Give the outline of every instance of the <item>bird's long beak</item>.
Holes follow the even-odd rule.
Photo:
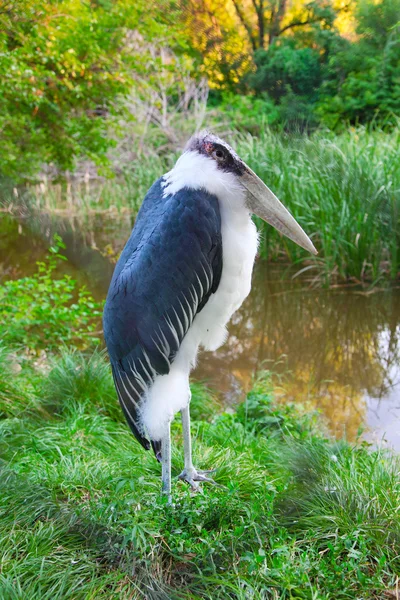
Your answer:
[[[253,171],[246,165],[246,171],[241,175],[240,180],[247,192],[247,205],[250,211],[270,224],[297,244],[313,254],[318,253],[310,239],[285,207],[273,193]]]

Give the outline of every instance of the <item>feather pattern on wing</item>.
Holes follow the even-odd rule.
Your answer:
[[[147,391],[157,376],[167,374],[183,340],[195,317],[218,287],[222,270],[222,254],[221,223],[218,198],[202,189],[198,190],[183,188],[174,194],[163,197],[162,177],[150,189],[139,212],[134,228],[117,264],[110,287],[104,311],[104,333],[110,357],[115,385],[122,408],[134,435],[147,450],[150,446],[140,419],[141,403]],[[152,442],[156,455],[158,446]]]

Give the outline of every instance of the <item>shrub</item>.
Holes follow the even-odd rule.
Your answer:
[[[262,129],[277,122],[279,118],[279,113],[278,109],[267,95],[260,97],[237,95],[231,92],[227,92],[221,95],[221,100],[218,106],[218,111],[216,116],[216,120],[220,121],[222,112],[222,117],[232,129],[249,132],[255,135],[259,134]],[[211,112],[211,118],[214,116]]]
[[[45,261],[37,262],[37,272],[31,276],[5,282],[0,288],[0,336],[9,345],[23,345],[31,350],[56,349],[64,342],[74,346],[83,348],[100,341],[94,334],[100,318],[100,304],[96,302],[84,287],[78,289],[76,281],[67,275],[55,279],[54,273],[61,260],[66,260],[59,251],[64,246],[60,237],[55,236],[53,244]]]

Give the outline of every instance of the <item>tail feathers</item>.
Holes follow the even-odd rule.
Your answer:
[[[161,441],[157,441],[151,440],[151,445],[152,447],[157,460],[160,462],[161,462],[162,455],[161,454]]]
[[[112,364],[112,371],[115,385],[120,403],[125,416],[133,434],[139,442],[146,450],[150,449],[150,444],[148,440],[141,432],[139,427],[138,410],[137,400],[139,396],[138,393],[136,399],[134,396],[134,380],[128,378],[126,373],[116,368]]]
[[[157,460],[161,463],[161,441],[149,440],[142,434],[142,429],[139,422],[139,405],[141,388],[136,389],[137,385],[135,378],[131,376],[117,366],[112,363],[112,371],[115,385],[120,403],[124,414],[133,434],[142,446],[147,450],[152,447]]]

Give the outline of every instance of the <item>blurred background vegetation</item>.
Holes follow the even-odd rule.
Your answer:
[[[0,202],[8,208],[21,203],[22,196],[35,210],[81,212],[127,209],[135,214],[150,184],[172,166],[190,134],[204,126],[213,129],[233,144],[242,156],[278,195],[312,237],[321,254],[311,264],[320,281],[349,280],[372,283],[397,280],[400,269],[400,163],[398,159],[400,99],[400,0],[230,0],[92,1],[62,0],[58,1],[2,0],[0,7]],[[260,251],[262,257],[309,264],[310,257],[260,222],[263,233]]]
[[[350,126],[372,124],[387,129],[396,125],[400,109],[400,0],[241,0],[162,0],[158,2],[118,0],[76,1],[1,0],[0,9],[0,127],[2,146],[0,173],[18,180],[37,177],[39,172],[56,172],[76,169],[78,160],[89,160],[110,174],[132,162],[141,154],[162,153],[176,148],[205,120],[223,130],[238,130],[257,135],[268,125],[281,131],[311,131],[318,127],[340,132]]]

